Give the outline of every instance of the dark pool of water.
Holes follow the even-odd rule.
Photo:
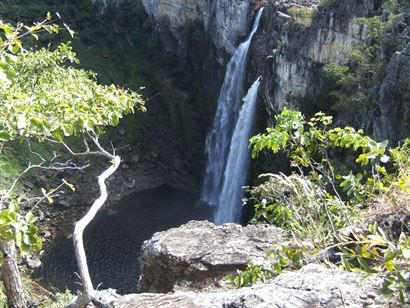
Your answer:
[[[143,241],[148,239],[156,232],[179,226],[191,220],[199,220],[210,219],[211,215],[208,206],[195,206],[198,196],[194,194],[164,186],[157,188],[138,192],[123,199],[118,205],[111,208],[111,213],[103,212],[97,216],[86,230],[84,239],[89,267],[94,287],[101,284],[99,288],[114,288],[120,293],[131,293],[136,291],[139,274],[138,258]],[[43,259],[43,265],[36,275],[41,277],[45,285],[49,285],[61,290],[69,289],[74,290],[78,288],[78,277],[74,274],[77,270],[72,240],[61,236],[57,238],[54,244]]]

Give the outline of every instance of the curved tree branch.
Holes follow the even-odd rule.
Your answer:
[[[86,255],[85,252],[83,240],[83,233],[88,224],[92,221],[96,214],[106,201],[108,196],[105,180],[111,176],[119,167],[121,160],[119,156],[112,156],[113,160],[112,161],[112,165],[101,174],[98,178],[98,183],[101,194],[99,198],[95,200],[93,204],[85,216],[76,223],[73,236],[74,245],[77,262],[83,286],[83,293],[77,297],[73,303],[67,307],[85,307],[93,298],[94,290],[88,268]]]

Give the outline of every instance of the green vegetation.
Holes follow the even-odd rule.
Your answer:
[[[292,18],[293,22],[299,25],[301,25],[305,27],[310,27],[312,22],[312,18],[313,18],[315,12],[313,8],[306,7],[292,6],[288,11]]]
[[[208,58],[210,43],[202,25],[194,23],[187,24],[182,32],[187,43],[184,52],[184,61],[180,61],[174,52],[166,51],[153,30],[151,23],[140,1],[126,0],[117,5],[107,7],[104,15],[97,14],[96,9],[91,0],[67,0],[57,1],[39,0],[34,2],[27,0],[8,0],[0,2],[0,16],[14,23],[18,21],[28,23],[43,18],[47,12],[59,12],[63,22],[77,33],[72,40],[67,33],[61,32],[56,36],[41,35],[38,41],[25,42],[37,47],[44,47],[50,44],[53,48],[60,42],[65,42],[69,39],[80,63],[73,66],[96,72],[97,81],[102,84],[114,84],[140,92],[146,100],[149,112],[130,114],[121,120],[121,126],[126,132],[118,147],[129,145],[133,148],[141,147],[150,151],[152,144],[156,143],[158,134],[171,132],[175,139],[177,151],[188,160],[192,160],[193,154],[202,153],[201,143],[196,142],[198,138],[192,137],[192,131],[198,131],[198,118],[193,118],[192,113],[203,109],[202,121],[208,120],[206,115],[211,114],[212,102],[209,92],[203,85],[207,82],[203,69],[211,66],[206,63],[212,59]],[[116,130],[108,128],[107,133],[101,137],[101,142],[109,145],[109,138],[117,135]],[[158,115],[167,114],[170,118],[170,125]],[[21,160],[20,164],[24,170],[25,162]],[[181,100],[181,92],[187,99]],[[5,160],[12,158],[7,156]]]
[[[388,142],[377,142],[364,134],[362,130],[357,131],[350,127],[332,127],[332,117],[318,112],[313,118],[306,120],[300,112],[286,109],[275,118],[276,125],[265,132],[251,138],[252,156],[255,157],[267,148],[274,153],[285,152],[294,171],[291,175],[277,174],[264,174],[269,179],[257,187],[248,189],[249,201],[255,208],[253,223],[268,223],[291,231],[296,242],[292,245],[275,251],[274,257],[269,265],[250,265],[247,271],[228,279],[237,286],[246,286],[259,279],[264,280],[277,274],[284,268],[298,268],[311,256],[330,246],[339,249],[340,267],[346,270],[360,271],[369,274],[377,273],[384,276],[384,287],[382,291],[386,293],[399,293],[401,301],[405,301],[405,290],[410,287],[410,283],[406,277],[410,264],[410,243],[408,235],[410,230],[407,221],[403,221],[399,230],[391,234],[374,224],[369,227],[369,233],[358,234],[354,233],[351,237],[343,235],[338,231],[354,223],[366,223],[364,216],[376,208],[386,213],[390,210],[407,217],[410,213],[409,205],[410,195],[410,139],[405,140],[400,147],[388,149]],[[354,158],[352,164],[339,165],[338,156]],[[333,75],[344,75],[346,68],[337,68]]]
[[[53,20],[52,16],[49,12],[46,19],[29,26],[17,22],[16,26],[0,21],[0,93],[0,142],[3,150],[9,146],[8,141],[28,141],[27,147],[31,154],[42,161],[35,165],[28,157],[24,157],[28,166],[21,174],[12,178],[10,187],[0,192],[0,240],[2,268],[2,277],[9,307],[25,307],[25,301],[22,284],[17,264],[16,245],[21,255],[41,249],[41,240],[37,233],[38,229],[34,224],[37,220],[32,211],[44,200],[53,203],[53,194],[65,185],[74,190],[74,186],[63,179],[61,184],[49,190],[41,189],[43,196],[35,198],[28,198],[15,190],[21,176],[36,169],[43,168],[51,170],[71,168],[70,162],[54,160],[59,156],[54,153],[49,166],[44,165],[48,160],[40,154],[31,150],[30,139],[59,145],[73,156],[101,156],[111,160],[111,165],[103,175],[107,177],[118,169],[121,158],[102,149],[97,137],[104,132],[105,126],[116,126],[123,115],[132,112],[136,108],[145,112],[144,103],[139,94],[115,87],[97,84],[94,73],[76,68],[69,65],[79,62],[69,43],[61,43],[53,50],[42,48],[36,51],[23,48],[23,39],[29,37],[37,41],[41,32],[56,34],[62,29]],[[84,287],[83,294],[80,298],[80,306],[85,306],[90,301],[93,288],[88,272],[83,270],[83,264],[87,262],[85,258],[77,259]],[[85,152],[75,154],[68,144],[63,141],[68,137],[80,135],[84,137]],[[82,244],[82,230],[78,231],[76,225],[76,250],[84,251]],[[33,208],[24,215],[21,213],[19,205],[24,200]],[[63,26],[72,37],[73,32],[68,26]],[[104,179],[101,178],[100,189],[104,189]],[[105,200],[101,197],[99,201],[101,207]]]
[[[32,304],[37,305],[42,308],[62,308],[67,306],[70,302],[73,296],[70,291],[67,290],[63,293],[59,293],[53,294],[49,291],[45,289],[38,284],[29,277],[22,273],[22,277],[23,283],[25,287],[24,292],[28,304]],[[9,307],[7,305],[7,297],[5,292],[4,285],[0,282],[0,307],[3,308]]]
[[[337,0],[320,0],[318,5],[321,7],[326,7],[324,8],[330,7],[336,4],[337,2]]]
[[[389,63],[395,53],[401,51],[405,47],[406,37],[405,31],[399,30],[406,27],[403,8],[409,5],[406,1],[383,0],[371,15],[355,18],[353,22],[363,26],[366,36],[363,44],[357,44],[353,46],[341,45],[333,47],[346,55],[350,59],[342,65],[332,63],[319,68],[315,68],[317,76],[320,76],[319,88],[312,97],[288,97],[288,101],[298,106],[303,113],[309,116],[321,111],[333,116],[344,125],[354,125],[368,118],[368,111],[372,110],[373,114],[379,112],[377,101],[381,84],[390,72]],[[343,14],[344,6],[343,1],[323,0],[319,4],[337,12]],[[405,99],[401,93],[393,100],[401,105],[400,101]],[[350,19],[349,15],[342,18]]]
[[[354,233],[351,237],[345,236],[340,236],[340,242],[338,246],[341,251],[341,268],[347,271],[356,271],[363,272],[367,275],[383,273],[384,277],[382,292],[389,295],[398,294],[402,303],[406,302],[406,293],[410,285],[407,276],[409,272],[410,260],[410,238],[403,233],[395,240],[388,237],[383,229],[374,224],[369,225],[369,234],[360,234]]]
[[[231,275],[226,277],[226,280],[231,284],[239,288],[250,286],[259,281],[264,283],[286,270],[295,270],[299,269],[306,264],[307,256],[311,253],[309,249],[301,244],[300,245],[292,243],[285,243],[285,244],[269,251],[267,255],[270,261],[265,264],[250,264],[244,272],[238,271],[236,276]]]

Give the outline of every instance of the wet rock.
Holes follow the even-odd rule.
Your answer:
[[[284,240],[286,233],[282,230],[271,226],[255,225],[244,227],[234,224],[227,224],[218,226],[206,221],[192,221],[180,227],[157,233],[149,240],[145,242],[142,247],[143,252],[140,259],[141,275],[138,288],[140,292],[169,292],[177,289],[206,288],[218,286],[222,278],[239,270],[244,270],[250,262],[263,262],[266,258],[266,252],[279,242]]]
[[[120,299],[113,302],[110,307],[139,307],[145,308],[154,307],[179,307],[183,308],[208,307],[223,307],[227,308],[246,307],[258,308],[279,307],[305,308],[310,307],[362,307],[370,302],[369,298],[362,299],[360,295],[372,292],[378,293],[381,281],[368,279],[362,282],[362,276],[356,273],[343,272],[335,269],[329,269],[319,265],[311,264],[296,272],[290,272],[281,274],[269,284],[258,284],[252,287],[229,290],[221,290],[213,292],[183,292],[179,291],[172,294],[133,294],[124,296]],[[385,307],[390,305],[389,300],[379,295],[378,300],[370,300],[378,307]],[[163,272],[164,277],[170,272]]]
[[[132,179],[130,182],[125,182],[125,185],[128,187],[126,188],[133,189],[136,185],[136,184],[135,180]]]
[[[38,209],[37,216],[40,221],[43,221],[45,219],[45,215],[43,211],[39,210]]]

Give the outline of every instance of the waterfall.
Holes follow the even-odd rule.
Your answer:
[[[258,28],[263,9],[262,7],[257,15],[251,32],[245,41],[238,46],[228,64],[227,69],[217,105],[217,109],[212,128],[206,139],[205,150],[208,157],[203,186],[201,193],[201,200],[213,206],[218,206],[220,197],[223,187],[224,176],[231,143],[231,138],[238,116],[244,91],[243,87],[246,70],[247,56],[252,39]]]
[[[219,197],[218,207],[214,217],[215,224],[221,224],[229,222],[239,222],[241,217],[241,201],[243,194],[241,187],[245,184],[248,169],[250,161],[249,141],[252,130],[257,97],[261,76],[253,84],[244,98],[244,102],[241,108],[239,115],[233,134],[223,180],[223,187]]]

